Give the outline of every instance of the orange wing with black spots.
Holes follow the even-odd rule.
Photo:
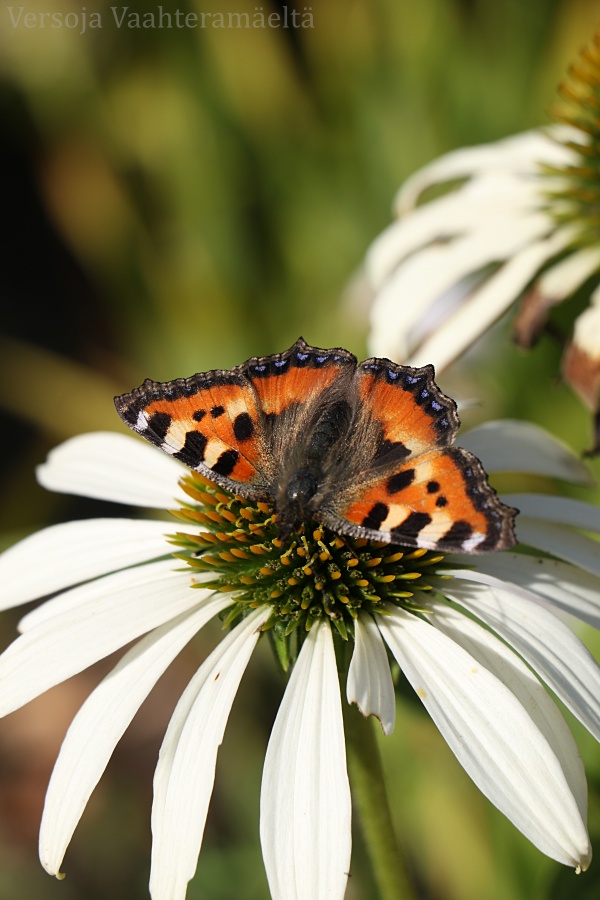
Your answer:
[[[365,486],[340,494],[323,520],[334,530],[349,531],[356,536],[433,550],[479,553],[507,548],[514,545],[513,521],[516,511],[503,505],[487,482],[486,474],[478,459],[462,448],[453,447],[431,450],[416,456]]]
[[[384,453],[380,453],[380,457],[393,450],[398,458],[422,453],[434,447],[450,446],[460,425],[455,402],[443,394],[434,382],[434,368],[430,365],[420,368],[397,365],[386,359],[372,359],[364,360],[358,367],[354,379],[354,385],[359,400],[361,416],[369,420],[369,428],[380,428],[384,443]]]
[[[351,482],[339,489],[321,504],[322,519],[330,528],[357,536],[428,549],[479,553],[513,546],[515,542],[513,527],[515,511],[503,505],[489,484],[481,463],[469,452],[452,446],[460,423],[454,401],[442,393],[435,383],[433,366],[414,368],[375,358],[364,361],[357,367],[353,384],[358,400],[352,432],[359,436],[358,443],[370,451],[363,456],[356,448],[354,454],[362,461],[362,468],[354,471]],[[376,442],[365,440],[366,434],[376,435]]]
[[[242,376],[231,372],[214,371],[166,383],[156,383],[149,380],[129,394],[115,398],[116,409],[125,423],[143,437],[170,455],[223,486],[237,491],[240,495],[255,499],[269,499],[270,459],[264,439],[260,405],[251,384]]]
[[[261,409],[266,416],[278,416],[294,408],[305,408],[317,403],[323,394],[340,380],[350,379],[356,369],[356,358],[343,348],[321,350],[311,347],[301,337],[288,351],[268,357],[250,359],[234,371],[242,373],[250,380],[255,390]]]
[[[272,500],[279,471],[289,457],[289,448],[296,446],[295,436],[306,432],[324,395],[346,372],[348,381],[355,370],[356,358],[342,348],[323,351],[310,347],[300,338],[288,351],[268,357],[254,358],[231,370],[216,370],[165,383],[158,383],[148,380],[130,393],[115,398],[116,408],[123,421],[133,430],[165,452],[219,484],[243,497],[258,500]]]
[[[340,533],[414,547],[451,551],[474,552],[502,549],[515,543],[513,524],[515,511],[503,505],[490,486],[480,462],[467,451],[452,446],[459,424],[456,406],[435,384],[433,367],[414,368],[397,365],[386,359],[369,359],[357,366],[356,357],[339,347],[327,350],[312,347],[300,338],[289,350],[267,357],[253,358],[229,371],[217,370],[162,384],[147,380],[141,387],[114,399],[122,420],[141,436],[216,483],[245,498],[268,501],[273,505],[282,539],[311,521],[327,525]]]

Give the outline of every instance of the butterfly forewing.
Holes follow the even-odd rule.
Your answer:
[[[252,386],[245,377],[232,372],[214,371],[162,384],[148,381],[131,393],[116,398],[115,403],[120,416],[136,432],[191,468],[243,496],[268,500],[271,475],[268,469],[269,455],[266,449],[259,403]]]
[[[300,338],[290,349],[282,353],[266,357],[251,359],[238,368],[251,382],[256,392],[263,413],[267,416],[277,416],[294,406],[308,406],[317,401],[320,395],[336,382],[346,370],[350,376],[356,365],[356,357],[342,349],[321,350],[310,346]]]
[[[434,371],[432,366],[417,368],[397,365],[385,359],[368,359],[358,366],[354,380],[362,414],[381,429],[384,443],[378,454],[379,460],[385,462],[386,454],[393,451],[399,458],[419,454],[433,447],[450,446],[460,425],[454,401],[443,394],[434,382]]]
[[[301,337],[291,348],[283,353],[261,358],[253,358],[238,368],[250,381],[256,393],[263,416],[264,426],[275,473],[273,488],[274,495],[282,481],[292,476],[294,469],[302,466],[303,454],[310,443],[311,435],[323,411],[345,393],[356,366],[356,357],[341,348],[326,350],[310,347]]]

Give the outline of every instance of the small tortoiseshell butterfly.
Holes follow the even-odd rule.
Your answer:
[[[343,348],[324,350],[309,346],[301,337],[287,352],[252,359],[230,370],[216,370],[161,384],[148,380],[140,387],[115,399],[116,408],[123,421],[138,434],[217,484],[243,498],[273,503],[280,535],[283,539],[311,518],[339,533],[418,548],[475,553],[509,548],[516,543],[513,527],[516,510],[501,504],[478,459],[468,451],[452,446],[459,424],[455,403],[434,384],[434,367],[412,368],[374,357],[361,363]]]

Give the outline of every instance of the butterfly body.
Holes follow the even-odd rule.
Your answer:
[[[513,525],[515,511],[499,502],[478,460],[467,451],[452,445],[459,425],[455,404],[435,386],[433,367],[414,368],[398,365],[386,359],[370,359],[358,364],[355,356],[340,348],[320,350],[299,339],[289,350],[272,356],[252,359],[230,370],[217,370],[162,384],[149,381],[114,401],[120,416],[132,430],[216,483],[242,497],[273,504],[281,537],[286,537],[310,519],[341,533],[412,547],[473,552],[501,549],[515,544]]]

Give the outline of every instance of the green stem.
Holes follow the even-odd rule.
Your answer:
[[[407,870],[403,854],[400,849],[394,832],[379,750],[374,733],[374,725],[378,727],[376,720],[364,718],[355,707],[345,707],[345,727],[349,769],[354,806],[358,811],[363,833],[381,900],[414,900],[415,894]]]

